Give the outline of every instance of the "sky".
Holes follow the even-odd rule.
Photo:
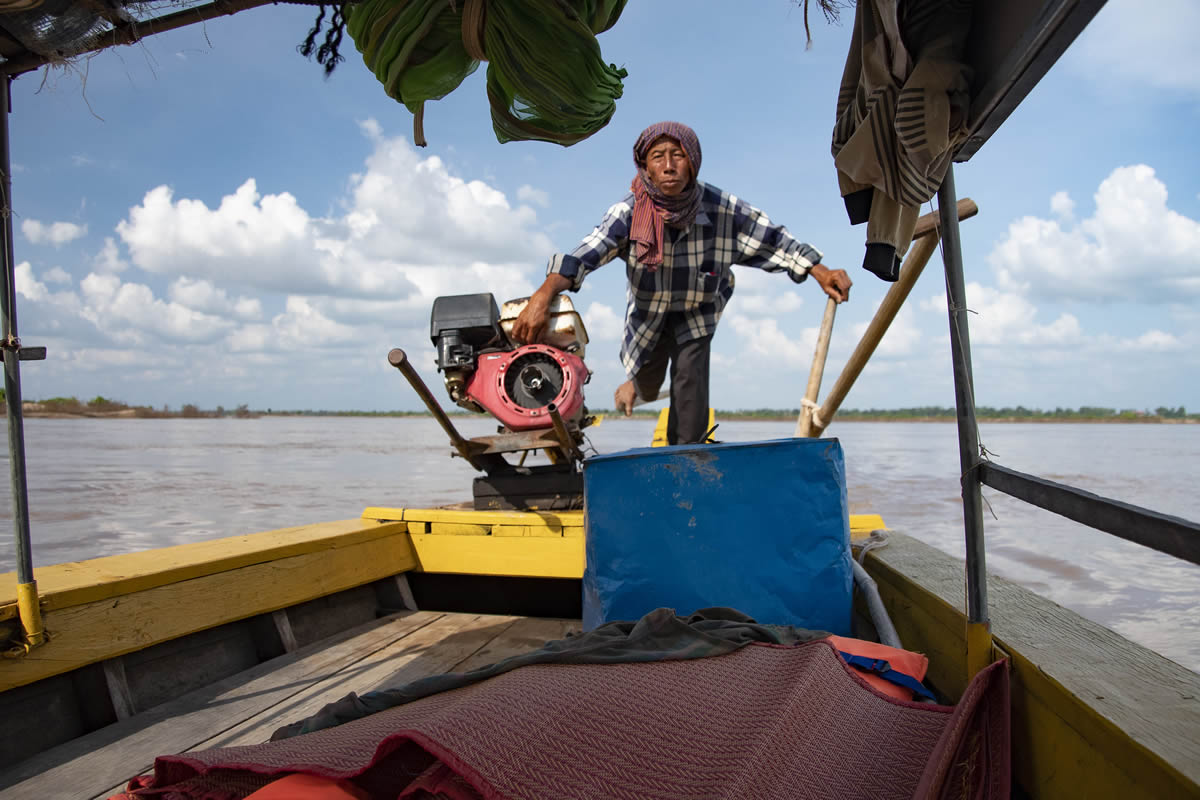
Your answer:
[[[846,269],[856,283],[838,312],[823,387],[827,391],[890,286],[861,268],[865,229],[847,222],[829,149],[834,110],[854,14],[827,26],[814,10],[812,47],[806,49],[802,14],[789,0],[732,4],[713,0],[634,0],[600,41],[605,59],[629,70],[610,125],[572,148],[537,142],[499,144],[492,133],[482,67],[451,95],[425,107],[426,148],[413,147],[411,114],[388,97],[346,38],[345,61],[330,77],[295,51],[315,16],[312,7],[267,6],[23,76],[14,83],[10,118],[18,324],[24,345],[48,347],[48,360],[23,364],[24,399],[102,396],[135,405],[386,411],[417,409],[421,403],[385,356],[402,346],[443,400],[428,333],[431,300],[442,295],[491,291],[499,301],[526,295],[540,284],[550,254],[572,249],[628,190],[636,135],[649,123],[672,118],[693,126],[704,150],[699,178],[736,194],[823,251],[825,265]],[[961,226],[977,403],[986,406],[1200,409],[1200,157],[1200,51],[1190,39],[1200,25],[1200,5],[1191,0],[1112,0],[978,155],[954,168],[958,195],[976,200],[981,213]],[[797,408],[807,381],[825,299],[813,280],[796,286],[784,277],[737,266],[737,287],[713,342],[711,398],[717,409]],[[954,406],[944,280],[936,254],[843,407]],[[592,274],[574,299],[588,326],[589,406],[606,409],[623,374],[617,354],[626,293],[619,262]]]

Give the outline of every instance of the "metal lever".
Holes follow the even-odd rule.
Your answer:
[[[469,442],[460,434],[410,362],[402,349],[395,348],[388,352],[388,362],[401,371],[412,387],[441,426],[459,455],[476,469],[485,472],[489,471],[485,461],[494,469],[499,465],[492,463],[492,458],[507,466],[507,462],[497,456],[485,460],[478,457],[473,451]]]

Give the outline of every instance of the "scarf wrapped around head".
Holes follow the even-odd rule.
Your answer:
[[[696,177],[701,164],[701,148],[695,132],[688,126],[681,123],[668,121],[654,124],[644,130],[635,143],[633,153],[637,172],[631,187],[635,197],[630,236],[638,262],[655,269],[662,261],[662,247],[664,239],[664,224],[681,229],[691,226],[699,209],[702,192]],[[646,155],[652,144],[664,135],[679,143],[691,163],[692,171],[689,183],[679,195],[669,196],[662,193],[651,181],[645,169]]]

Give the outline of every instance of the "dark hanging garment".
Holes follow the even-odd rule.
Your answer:
[[[867,223],[864,267],[886,281],[897,280],[901,259],[909,247],[921,205],[935,194],[958,146],[966,138],[971,70],[962,60],[970,22],[971,0],[858,0],[854,31],[839,93],[832,147],[841,192],[851,224]]]

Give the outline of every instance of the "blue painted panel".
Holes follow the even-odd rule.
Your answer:
[[[584,466],[587,565],[584,574],[583,620],[585,630],[613,620],[636,620],[657,607],[669,607],[684,615],[705,607],[732,606],[764,623],[789,624],[845,635],[850,633],[852,574],[849,545],[849,526],[843,452],[837,439],[784,439],[759,442],[644,448],[593,457]]]

